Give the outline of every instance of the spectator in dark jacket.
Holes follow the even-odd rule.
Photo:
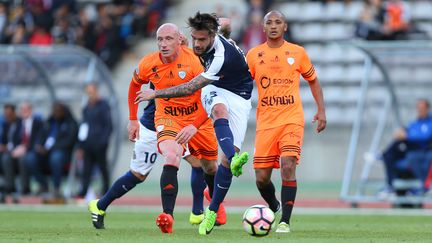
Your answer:
[[[64,104],[57,102],[53,104],[52,114],[44,124],[43,133],[40,142],[35,146],[35,150],[39,157],[38,161],[34,163],[29,163],[32,172],[37,180],[40,184],[42,190],[47,191],[48,189],[48,184],[44,174],[47,170],[51,173],[54,189],[54,198],[62,198],[60,187],[62,175],[68,162],[70,162],[72,153],[76,140],[78,128],[77,124],[68,107]]]
[[[32,105],[28,102],[23,102],[20,106],[20,118],[16,119],[15,128],[14,125],[8,127],[9,132],[12,132],[11,129],[15,129],[13,137],[15,138],[12,143],[13,149],[9,152],[3,153],[2,161],[4,166],[5,178],[9,189],[15,188],[14,186],[16,170],[20,176],[21,194],[30,194],[30,182],[29,169],[27,166],[29,160],[36,160],[37,158],[33,148],[40,137],[43,125],[42,120],[32,115]],[[18,203],[18,196],[14,197],[14,201]]]
[[[101,171],[103,185],[101,195],[105,194],[109,187],[109,172],[107,166],[107,151],[109,143],[112,126],[110,107],[108,102],[100,97],[98,91],[98,86],[94,83],[86,85],[86,92],[88,96],[88,102],[83,110],[83,119],[80,128],[78,137],[79,139],[79,149],[77,152],[78,158],[82,157],[84,162],[82,178],[82,188],[78,196],[83,197],[86,195],[91,179],[93,168],[97,165]]]
[[[18,200],[16,193],[17,191],[15,185],[15,176],[17,170],[19,175],[25,175],[25,167],[21,163],[17,164],[15,160],[15,152],[18,148],[22,141],[22,123],[21,119],[17,116],[16,111],[15,105],[11,104],[5,104],[4,107],[4,113],[5,121],[2,130],[3,132],[1,137],[0,150],[2,153],[1,160],[1,164],[4,176],[4,193],[2,196],[3,199],[5,195],[13,194],[14,198],[14,202],[17,202]]]

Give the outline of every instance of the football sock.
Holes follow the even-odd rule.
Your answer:
[[[257,187],[262,197],[267,203],[272,211],[274,212],[277,210],[279,202],[278,202],[276,197],[275,194],[275,189],[274,185],[271,180],[270,183],[261,188]]]
[[[178,183],[177,174],[178,168],[174,166],[170,165],[164,165],[160,180],[161,196],[163,211],[163,212],[168,214],[173,215],[174,208],[177,195],[178,191]]]
[[[211,175],[206,173],[204,173],[205,182],[206,182],[209,192],[210,197],[212,198],[213,194],[214,187],[215,175]]]
[[[224,154],[225,154],[229,161],[231,161],[231,159],[235,154],[234,141],[232,132],[229,126],[229,122],[226,118],[221,118],[214,121],[214,127],[216,136],[218,140],[219,145]]]
[[[215,182],[214,191],[213,195],[212,200],[209,206],[209,209],[215,212],[217,212],[219,208],[220,203],[222,203],[229,189],[232,180],[232,176],[233,176],[230,169],[225,167],[224,166],[220,164],[217,171],[215,178]]]
[[[141,183],[142,181],[138,178],[130,171],[126,173],[121,177],[117,179],[114,183],[104,195],[98,202],[97,205],[98,209],[105,211],[108,206],[116,199],[119,198],[125,194],[130,190],[134,188],[137,184]]]
[[[203,200],[204,196],[203,192],[206,186],[204,179],[203,171],[201,167],[192,167],[191,178],[191,188],[193,196],[192,211],[195,215],[198,215],[203,213],[204,209],[203,204]]]
[[[290,223],[290,219],[295,200],[297,188],[297,184],[296,180],[291,180],[293,181],[282,181],[281,199],[282,201],[282,216],[280,222]]]

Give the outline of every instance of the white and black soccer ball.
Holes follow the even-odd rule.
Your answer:
[[[265,236],[269,234],[271,230],[273,224],[275,220],[275,216],[272,210],[266,206],[262,205],[253,205],[244,212],[243,217],[242,223],[244,228],[246,232],[253,236]]]

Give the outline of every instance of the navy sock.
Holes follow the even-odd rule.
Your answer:
[[[206,186],[206,184],[204,180],[204,175],[203,171],[201,167],[192,167],[191,178],[191,186],[193,197],[192,212],[196,215],[202,214],[204,209],[203,204],[203,199],[204,195],[203,192]]]
[[[220,203],[222,203],[227,193],[230,186],[232,180],[232,176],[233,176],[230,169],[225,167],[224,166],[220,164],[217,171],[215,179],[215,183],[213,195],[212,200],[210,204],[209,209],[216,212],[218,211]]]
[[[206,173],[204,173],[204,178],[208,188],[209,192],[210,198],[212,198],[213,194],[214,187],[215,175],[211,175]]]
[[[160,180],[161,196],[162,202],[163,212],[167,214],[173,215],[174,208],[177,195],[178,191],[178,183],[177,174],[178,168],[174,166],[170,165],[164,165]]]
[[[118,178],[105,194],[98,202],[97,205],[98,209],[103,210],[105,211],[110,204],[116,199],[122,196],[132,189],[138,184],[142,182],[142,181],[135,176],[131,171],[126,172],[122,177]]]
[[[257,187],[262,197],[267,203],[268,204],[270,209],[274,212],[276,212],[279,205],[277,204],[279,204],[275,195],[275,189],[274,185],[270,180],[270,183],[261,188]]]
[[[281,199],[282,205],[282,216],[280,222],[290,223],[290,219],[292,212],[296,196],[297,186],[297,184],[296,180],[292,180],[294,181],[282,181]]]
[[[228,159],[230,161],[232,160],[231,159],[235,154],[234,140],[232,132],[229,126],[229,122],[228,120],[224,118],[220,118],[220,119],[215,120],[213,126],[214,124],[215,133],[218,140],[219,145],[221,149]]]

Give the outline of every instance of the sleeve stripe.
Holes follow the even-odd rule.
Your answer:
[[[306,71],[308,72],[302,74],[302,75],[304,78],[308,78],[312,76],[315,72],[314,66],[313,66],[308,70],[310,71]]]
[[[218,37],[216,37],[215,42],[215,51],[214,58],[208,69],[201,75],[204,77],[211,80],[219,80],[219,78],[218,74],[220,71],[224,63],[225,53],[225,49],[222,42],[220,41]]]

